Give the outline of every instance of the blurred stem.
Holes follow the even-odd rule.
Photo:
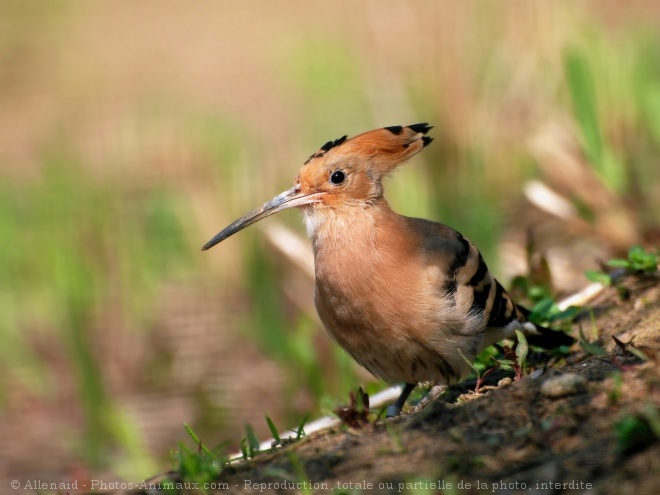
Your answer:
[[[625,188],[626,179],[624,169],[604,141],[597,110],[596,87],[592,70],[586,57],[575,49],[570,49],[564,57],[564,67],[574,115],[581,131],[582,143],[590,164],[595,167],[607,184],[615,191],[622,192]]]
[[[104,447],[112,436],[105,419],[109,411],[110,402],[101,377],[101,371],[94,356],[92,343],[88,332],[91,310],[93,306],[94,278],[83,264],[73,264],[70,257],[65,263],[72,265],[62,272],[62,280],[64,287],[61,287],[69,323],[65,330],[70,344],[72,363],[76,370],[75,375],[78,381],[79,396],[82,404],[85,418],[86,432],[84,443],[88,461],[95,469],[103,465]]]

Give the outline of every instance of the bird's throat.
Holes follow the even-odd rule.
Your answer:
[[[308,207],[303,210],[303,217],[308,235],[311,240],[315,256],[315,262],[323,261],[322,257],[330,257],[334,259],[334,255],[354,255],[360,257],[360,252],[364,256],[370,251],[377,248],[376,243],[377,231],[382,222],[384,215],[392,211],[384,212],[383,205],[365,204],[364,205],[352,206],[341,208],[315,207]],[[383,204],[389,210],[386,203]]]

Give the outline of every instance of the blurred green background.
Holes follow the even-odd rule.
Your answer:
[[[184,421],[210,446],[230,438],[236,446],[248,421],[262,438],[268,437],[264,412],[280,427],[295,426],[307,412],[317,416],[344,398],[355,386],[383,387],[355,365],[324,333],[314,312],[307,250],[293,257],[284,253],[292,245],[275,226],[306,240],[296,212],[276,216],[203,254],[198,248],[226,224],[290,186],[302,162],[325,141],[388,125],[431,122],[435,142],[386,183],[386,195],[397,212],[444,221],[479,244],[492,269],[505,281],[526,270],[525,244],[530,235],[549,259],[557,293],[567,293],[585,284],[582,272],[635,243],[657,245],[660,202],[660,7],[656,1],[377,1],[193,2],[131,1],[43,2],[0,1],[0,440],[0,480],[37,478],[46,481],[73,479],[138,480],[169,468],[169,451],[185,438]]]

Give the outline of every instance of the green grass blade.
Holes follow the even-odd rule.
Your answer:
[[[248,460],[249,459],[249,455],[246,437],[242,437],[240,444],[240,449],[244,460]]]
[[[281,443],[281,439],[278,430],[271,419],[267,416],[265,416],[265,419],[268,425],[270,431],[274,439],[279,443]]]
[[[300,440],[300,438],[304,435],[306,435],[304,431],[304,427],[309,418],[309,414],[307,414],[301,421],[298,426],[296,434],[296,440]]]
[[[578,122],[582,135],[584,147],[592,164],[602,171],[605,155],[601,132],[597,115],[595,98],[596,90],[593,75],[587,60],[582,54],[574,50],[570,50],[564,57],[564,68],[575,117]]]
[[[208,455],[212,457],[216,457],[203,443],[200,438],[196,435],[192,429],[188,424],[184,423],[184,427],[186,431],[201,451]]]
[[[246,436],[249,456],[254,457],[259,451],[259,447],[260,443],[256,435],[252,426],[248,423],[245,427],[246,431]]]

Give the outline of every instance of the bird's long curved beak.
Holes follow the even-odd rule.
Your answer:
[[[203,246],[202,251],[207,250],[226,239],[234,234],[260,220],[285,209],[321,202],[322,193],[304,193],[300,190],[300,186],[296,185],[278,195],[260,207],[248,213],[228,226],[216,235]]]

